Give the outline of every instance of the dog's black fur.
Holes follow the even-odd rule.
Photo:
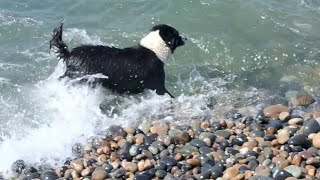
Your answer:
[[[101,73],[109,78],[97,78],[94,83],[99,83],[112,90],[119,93],[131,93],[133,94],[142,92],[145,89],[155,90],[157,94],[162,95],[166,93],[173,97],[167,90],[165,87],[165,81],[164,62],[169,55],[172,54],[177,47],[184,45],[185,38],[181,37],[176,29],[164,24],[154,26],[151,30],[151,32],[144,41],[142,39],[139,45],[122,49],[112,47],[97,45],[82,45],[69,51],[67,45],[62,41],[63,23],[61,23],[60,26],[54,29],[52,38],[50,42],[50,50],[55,50],[57,57],[64,60],[66,64],[66,70],[64,74],[61,78],[68,77],[72,79],[79,78],[89,75]]]

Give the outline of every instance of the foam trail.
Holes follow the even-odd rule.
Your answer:
[[[39,104],[37,112],[44,123],[38,129],[30,129],[26,136],[22,137],[13,134],[10,138],[4,138],[4,142],[0,146],[1,161],[0,166],[0,172],[5,172],[15,160],[22,159],[32,164],[42,162],[45,158],[52,166],[67,157],[71,156],[72,145],[77,142],[83,142],[90,136],[95,134],[96,129],[96,125],[99,121],[103,121],[105,117],[100,111],[99,105],[102,99],[103,92],[101,88],[91,89],[84,86],[68,87],[65,82],[56,80],[58,76],[63,70],[63,66],[60,62],[54,73],[45,81],[38,83],[34,90],[34,101]]]

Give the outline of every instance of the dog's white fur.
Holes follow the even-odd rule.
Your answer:
[[[159,59],[164,63],[166,64],[168,60],[170,55],[172,54],[170,49],[166,44],[165,42],[161,37],[158,30],[151,32],[140,41],[140,45],[154,52]]]

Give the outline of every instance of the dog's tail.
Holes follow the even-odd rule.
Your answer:
[[[52,39],[50,41],[50,51],[54,51],[52,52],[56,53],[57,58],[62,59],[65,61],[69,58],[70,53],[68,49],[68,46],[64,43],[62,39],[63,27],[63,21],[62,21],[59,26],[55,28],[53,32]]]

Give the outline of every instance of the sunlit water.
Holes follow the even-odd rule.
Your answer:
[[[184,124],[193,119],[201,119],[217,120],[236,108],[244,113],[253,114],[262,107],[269,94],[279,87],[279,80],[284,77],[294,77],[310,93],[316,97],[319,96],[320,60],[320,20],[320,2],[315,0],[273,0],[260,2],[251,0],[221,1],[216,0],[184,1],[155,0],[125,1],[112,0],[106,1],[99,0],[94,2],[82,0],[76,1],[44,1],[36,0],[25,2],[14,0],[8,1],[0,0],[0,153],[0,172],[5,172],[16,159],[23,159],[29,163],[49,163],[54,166],[61,164],[64,158],[72,156],[71,148],[74,143],[81,142],[106,130],[111,124],[126,125],[135,125],[143,121],[166,120]],[[100,44],[121,47],[133,45],[138,42],[154,24],[166,23],[175,27],[189,39],[186,45],[177,50],[166,68],[168,90],[177,97],[173,100],[169,96],[159,97],[153,92],[148,91],[141,95],[129,96],[118,96],[100,87],[92,90],[86,86],[75,86],[65,81],[57,81],[58,77],[63,73],[64,65],[50,54],[48,42],[53,28],[65,17],[65,30],[64,39],[70,47],[82,44]]]

